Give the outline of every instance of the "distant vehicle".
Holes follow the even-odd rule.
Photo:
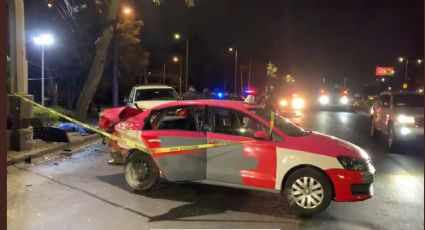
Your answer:
[[[293,92],[286,95],[283,95],[279,97],[280,99],[278,103],[279,103],[279,111],[283,116],[287,117],[291,117],[293,116],[297,117],[301,116],[302,112],[305,108],[306,105],[304,97],[299,93],[293,91]]]
[[[391,152],[402,150],[400,148],[403,142],[417,140],[423,141],[424,129],[424,94],[422,93],[411,91],[402,91],[394,92],[388,91],[380,94],[379,99],[371,108],[371,135],[374,139],[378,136],[378,132],[386,135],[387,139],[387,146]]]
[[[172,182],[193,182],[276,193],[281,193],[288,203],[291,209],[300,214],[314,214],[325,210],[332,200],[339,202],[349,202],[367,200],[373,196],[373,186],[375,170],[367,153],[358,146],[338,138],[306,130],[302,128],[276,113],[257,105],[251,105],[243,102],[224,100],[193,100],[172,102],[141,112],[120,108],[105,110],[100,118],[99,127],[105,130],[111,129],[108,124],[114,124],[112,133],[117,136],[130,138],[141,146],[152,149],[163,148],[170,148],[170,152],[160,153],[150,153],[141,151],[112,140],[108,144],[112,151],[122,155],[124,160],[124,176],[127,183],[134,190],[149,190],[162,178]],[[211,148],[198,148],[198,145],[204,145],[209,143],[228,143],[229,145],[216,146]],[[187,146],[180,150],[177,146]],[[192,145],[196,145],[193,149],[188,149]]]
[[[133,107],[144,110],[169,102],[178,101],[180,98],[178,94],[173,87],[164,85],[142,85],[133,87],[128,98],[125,98],[124,100],[128,106]]]
[[[347,89],[337,90],[331,90],[321,89],[320,92],[317,103],[320,109],[335,109],[352,110],[353,108],[353,102],[355,101],[350,95],[348,90]]]

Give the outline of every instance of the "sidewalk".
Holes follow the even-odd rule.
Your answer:
[[[7,151],[7,166],[22,162],[29,157],[34,158],[40,157],[44,155],[51,154],[56,152],[69,151],[70,154],[77,149],[101,140],[101,136],[97,134],[93,134],[85,136],[81,136],[79,133],[68,133],[69,138],[71,143],[65,143],[47,142],[39,140],[34,140],[34,145],[32,150],[24,151]]]

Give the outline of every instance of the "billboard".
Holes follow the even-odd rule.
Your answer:
[[[376,69],[376,76],[393,76],[394,74],[394,68],[392,67],[385,67],[377,66]]]

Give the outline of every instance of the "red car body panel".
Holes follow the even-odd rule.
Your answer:
[[[338,202],[349,202],[360,201],[365,200],[371,198],[373,194],[353,194],[351,190],[351,185],[360,184],[364,184],[365,182],[364,178],[367,176],[365,172],[359,171],[340,169],[332,169],[326,170],[327,176],[331,179],[334,189],[335,196],[334,200]]]
[[[371,198],[372,194],[352,194],[352,185],[372,183],[371,172],[364,172],[344,169],[335,157],[342,155],[357,158],[363,158],[367,157],[360,148],[350,143],[334,137],[317,133],[299,137],[288,136],[275,126],[272,130],[283,138],[283,142],[256,140],[252,138],[218,133],[174,130],[158,130],[154,129],[142,130],[146,119],[152,110],[159,110],[167,108],[191,105],[202,106],[216,106],[240,111],[248,115],[264,125],[269,126],[269,122],[262,119],[257,115],[249,111],[257,106],[235,101],[197,100],[195,101],[177,101],[160,105],[144,112],[128,109],[124,107],[106,110],[100,118],[99,127],[105,129],[110,125],[123,119],[127,120],[118,123],[113,134],[119,136],[128,130],[140,132],[138,138],[148,148],[183,146],[193,143],[236,142],[240,143],[233,145],[187,151],[171,151],[166,153],[154,154],[152,156],[164,176],[172,181],[178,181],[182,178],[190,178],[190,180],[208,180],[222,183],[274,190],[281,190],[283,186],[283,178],[291,169],[300,165],[310,165],[321,169],[328,177],[332,183],[334,190],[334,201],[358,201]],[[109,145],[113,151],[118,151],[126,156],[128,149],[116,142],[110,141]],[[182,162],[188,162],[186,169]],[[173,160],[168,162],[168,158]]]

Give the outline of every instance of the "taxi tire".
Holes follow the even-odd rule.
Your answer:
[[[314,168],[310,167],[304,167],[297,170],[290,174],[285,183],[283,195],[284,195],[285,202],[289,207],[291,212],[293,212],[299,216],[310,216],[316,214],[325,210],[329,205],[332,200],[333,196],[333,187],[328,177],[322,172]],[[314,179],[319,182],[322,186],[323,190],[323,198],[321,203],[317,207],[309,209],[300,206],[294,202],[291,203],[290,198],[291,188],[297,179],[301,178],[304,177],[309,177]]]
[[[130,154],[125,161],[124,167],[124,171],[125,179],[127,183],[131,188],[137,192],[140,191],[144,191],[148,190],[152,188],[159,182],[160,176],[159,170],[153,160],[148,154],[138,151],[137,151]],[[145,180],[141,181],[134,177],[131,172],[135,164],[140,164],[140,163],[144,164],[144,168],[148,170],[149,174]]]

